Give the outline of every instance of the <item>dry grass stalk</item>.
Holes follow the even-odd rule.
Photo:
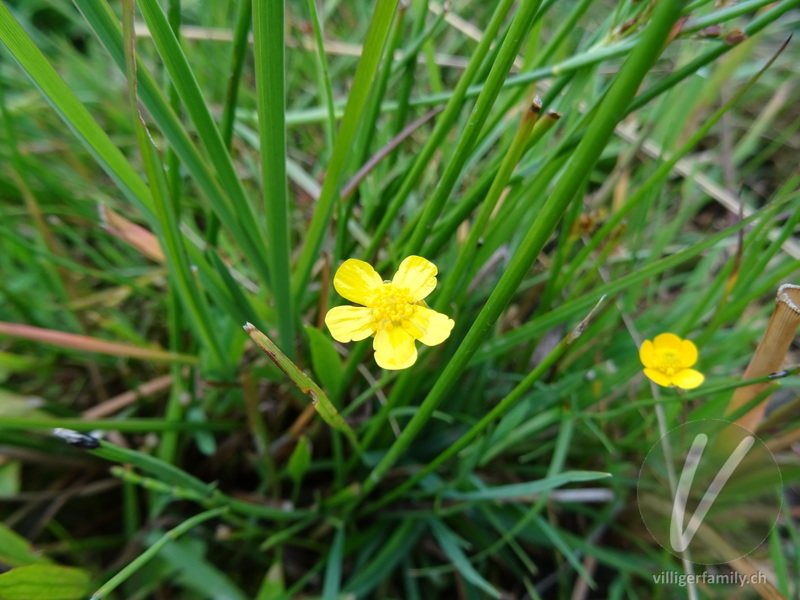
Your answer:
[[[800,323],[800,286],[785,284],[779,288],[776,300],[776,306],[770,318],[766,331],[755,352],[744,374],[743,379],[757,378],[779,371]],[[728,407],[728,414],[736,410],[764,391],[772,383],[766,382],[738,388],[735,392]],[[769,397],[767,397],[755,407],[737,420],[738,425],[755,432],[763,417]]]

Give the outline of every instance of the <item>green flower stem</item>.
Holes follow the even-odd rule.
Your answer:
[[[372,344],[372,337],[356,343],[352,348],[348,357],[344,365],[340,385],[335,396],[330,399],[337,405],[341,405],[341,399],[345,390],[349,389],[358,368]],[[347,408],[342,412],[347,415]]]
[[[295,334],[295,306],[291,292],[290,239],[288,209],[286,165],[286,133],[285,114],[286,94],[285,89],[284,0],[253,0],[253,26],[261,157],[261,167],[266,219],[268,260],[281,349],[290,358],[294,356]]]
[[[458,289],[464,278],[465,271],[470,264],[479,245],[479,241],[503,191],[506,187],[510,177],[528,144],[532,131],[540,113],[540,106],[534,102],[523,116],[520,125],[486,196],[482,203],[481,208],[470,229],[468,236],[459,253],[455,265],[444,281],[442,289],[437,296],[436,304],[438,311],[446,311],[454,294]]]
[[[236,108],[238,103],[239,87],[242,75],[245,57],[247,53],[249,41],[248,36],[252,19],[252,2],[243,1],[239,3],[236,17],[231,54],[230,74],[227,82],[225,99],[220,122],[220,131],[224,144],[230,149],[233,137],[234,124],[236,119]]]
[[[487,79],[464,128],[459,137],[457,147],[449,161],[432,197],[426,203],[421,217],[414,227],[411,238],[404,248],[404,256],[414,255],[420,251],[434,223],[438,218],[455,185],[496,100],[501,90],[502,86],[536,16],[541,0],[529,0],[521,4],[512,22]]]
[[[335,203],[339,195],[339,185],[373,80],[379,64],[385,39],[387,39],[398,0],[378,0],[368,31],[347,103],[327,169],[326,174],[314,214],[308,229],[305,243],[295,271],[293,285],[293,296],[298,302],[305,293],[313,265],[317,260]]]
[[[383,237],[396,218],[422,173],[428,166],[432,157],[463,108],[463,103],[470,85],[484,60],[514,0],[501,0],[494,12],[482,39],[472,56],[454,91],[444,100],[449,100],[445,109],[437,119],[434,128],[403,181],[397,193],[390,203],[373,236],[372,241],[361,257],[367,261],[374,255],[381,243]]]
[[[662,0],[657,6],[652,20],[644,32],[642,39],[628,58],[600,106],[585,135],[576,149],[567,169],[568,176],[561,178],[479,315],[434,386],[406,427],[365,481],[362,490],[362,496],[366,496],[395,463],[428,421],[435,410],[458,379],[487,334],[516,291],[523,278],[535,261],[570,202],[597,160],[647,72],[661,51],[672,27],[678,18],[683,2]]]
[[[309,11],[315,38],[317,57],[318,80],[320,85],[327,114],[327,119],[325,123],[325,132],[328,152],[333,152],[336,126],[336,117],[329,69],[324,47],[323,34],[323,29],[316,6],[316,0],[308,0]]]
[[[166,533],[159,540],[120,571],[93,594],[90,600],[99,600],[107,596],[153,558],[169,543],[201,523],[221,515],[228,510],[226,506],[209,510],[192,517]]]
[[[508,411],[530,388],[545,373],[555,364],[559,361],[566,352],[579,338],[587,326],[597,306],[589,315],[578,324],[510,393],[454,443],[441,453],[423,468],[390,492],[365,508],[364,513],[370,514],[399,497],[442,464],[465,448],[491,425],[496,420]]]

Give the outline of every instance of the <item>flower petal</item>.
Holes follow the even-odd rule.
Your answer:
[[[383,285],[382,279],[369,263],[355,259],[348,259],[338,269],[333,279],[334,287],[339,294],[349,301],[364,305],[368,305],[375,289]]]
[[[422,343],[431,346],[437,345],[443,342],[449,337],[454,325],[454,321],[445,315],[423,306],[416,306],[413,316],[408,320],[403,322],[403,325],[409,333]]]
[[[344,343],[352,341],[360,341],[372,335],[375,331],[372,321],[372,309],[360,307],[346,306],[335,307],[328,311],[325,318],[325,322],[333,338],[340,342]]]
[[[389,370],[396,370],[408,368],[416,362],[417,352],[414,339],[411,334],[401,327],[393,327],[389,329],[381,329],[376,333],[373,345],[375,352],[375,360],[380,367]]]
[[[691,369],[684,369],[675,374],[671,379],[673,384],[683,389],[692,389],[696,388],[702,384],[704,380],[704,375],[698,371]]]
[[[671,333],[662,333],[654,338],[653,342],[656,351],[669,349],[674,350],[677,354],[680,350],[682,341],[680,337]]]
[[[655,354],[653,342],[649,340],[645,340],[639,349],[639,356],[640,360],[645,367],[651,368],[655,368]]]
[[[413,302],[417,302],[428,296],[435,288],[437,283],[436,276],[438,270],[436,266],[426,259],[421,257],[412,255],[403,260],[398,269],[392,281],[396,286],[408,288]]]
[[[679,355],[683,367],[690,367],[694,365],[698,358],[698,352],[694,343],[688,340],[682,340],[681,342]]]
[[[668,376],[660,371],[650,368],[645,368],[644,373],[647,377],[657,384],[664,387],[668,387],[672,384],[672,379]]]

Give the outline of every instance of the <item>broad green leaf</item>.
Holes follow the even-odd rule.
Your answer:
[[[24,538],[2,523],[0,523],[0,564],[10,567],[19,567],[37,564],[47,563],[50,561],[46,557],[40,556],[32,550],[28,541]]]
[[[256,600],[274,600],[282,597],[285,589],[282,564],[276,561],[269,569],[265,575],[263,580]]]
[[[35,357],[31,357],[0,351],[0,383],[4,382],[11,373],[22,371],[31,371],[44,365],[40,359]]]
[[[0,389],[0,418],[23,417],[46,419],[53,417],[38,408],[44,401],[34,397],[20,395],[7,390]]]
[[[300,436],[288,462],[287,468],[290,478],[294,481],[299,484],[307,472],[312,460],[312,454],[311,443],[306,436]]]
[[[16,568],[0,576],[0,599],[5,600],[85,600],[88,591],[90,580],[90,576],[87,572],[80,569],[55,565],[30,565]]]
[[[21,471],[21,464],[20,460],[8,459],[4,462],[0,462],[0,496],[10,496],[18,493],[21,489],[21,481],[20,477]]]

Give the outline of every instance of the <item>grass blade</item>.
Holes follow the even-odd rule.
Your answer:
[[[277,316],[277,322],[282,349],[291,358],[294,354],[295,318],[294,305],[291,292],[289,250],[289,231],[286,166],[284,19],[284,0],[253,0],[253,19],[258,109],[260,138],[262,180],[266,215],[268,261]]]

